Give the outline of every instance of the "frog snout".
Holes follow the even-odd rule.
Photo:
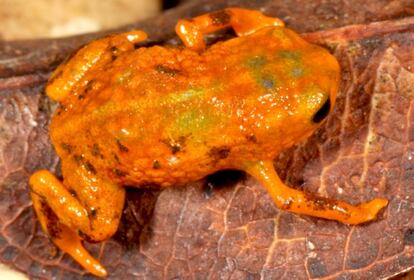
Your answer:
[[[315,123],[317,124],[321,122],[326,118],[329,113],[331,109],[331,102],[330,97],[328,97],[323,104],[313,116],[312,119],[313,123]]]

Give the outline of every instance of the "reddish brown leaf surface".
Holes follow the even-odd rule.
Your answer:
[[[380,196],[390,198],[390,204],[375,223],[351,227],[335,222],[295,215],[276,209],[267,193],[254,179],[234,173],[226,173],[180,188],[171,188],[164,191],[130,189],[119,232],[108,242],[88,246],[109,270],[110,279],[298,279],[318,278],[339,279],[369,279],[386,278],[414,267],[414,18],[406,16],[413,1],[307,1],[279,1],[221,1],[200,2],[172,11],[161,17],[135,25],[148,31],[154,40],[174,43],[173,26],[177,18],[202,13],[228,5],[261,8],[268,14],[282,17],[292,27],[302,32],[331,29],[303,35],[309,40],[323,44],[332,49],[342,66],[342,85],[335,110],[324,127],[306,142],[285,152],[274,162],[279,172],[288,184],[314,192],[356,203]],[[50,70],[69,52],[96,35],[60,40],[10,43],[1,44],[0,68],[0,261],[26,273],[36,279],[69,279],[90,278],[72,259],[58,251],[41,231],[33,215],[27,188],[29,174],[40,167],[58,171],[58,161],[49,142],[47,128],[54,105],[43,95],[44,82]],[[363,25],[330,29],[356,23]],[[389,19],[389,21],[365,25],[370,22]]]

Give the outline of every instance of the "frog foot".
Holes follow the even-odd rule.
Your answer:
[[[187,48],[189,48],[198,51],[204,50],[206,46],[203,37],[204,34],[210,33],[229,27],[233,28],[238,36],[243,36],[251,34],[264,27],[279,26],[284,26],[284,22],[277,18],[268,17],[257,11],[238,8],[227,8],[220,11],[217,11],[192,18],[191,20],[179,20],[175,28],[176,32]]]
[[[380,198],[354,206],[345,202],[328,198],[318,196],[291,188],[285,185],[280,179],[274,169],[272,161],[259,161],[255,162],[244,162],[244,170],[260,181],[267,190],[278,207],[285,210],[296,213],[338,221],[347,224],[358,224],[370,221],[376,218],[378,212],[388,204],[388,200]]]
[[[109,183],[93,176],[83,167],[76,169],[62,161],[62,172],[65,176],[65,185],[57,179],[53,174],[46,170],[37,171],[30,178],[30,187],[33,206],[43,230],[49,235],[54,243],[62,250],[74,258],[78,263],[95,276],[102,277],[107,275],[105,268],[94,258],[87,251],[82,244],[82,240],[98,242],[107,239],[116,232],[124,203],[125,189]],[[101,205],[107,206],[109,209],[102,210]],[[87,193],[92,186],[94,191]],[[76,192],[76,188],[83,191]],[[71,185],[71,190],[66,186]]]
[[[388,205],[388,200],[381,198],[377,198],[372,200],[371,201],[362,203],[356,206],[359,210],[358,213],[361,213],[359,220],[355,214],[355,219],[348,221],[348,224],[357,224],[367,222],[375,219],[379,211],[383,208]]]

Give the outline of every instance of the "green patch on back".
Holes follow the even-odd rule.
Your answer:
[[[245,64],[249,69],[254,70],[258,70],[265,66],[267,62],[267,58],[263,55],[254,55],[256,56],[249,57],[246,59]]]
[[[192,135],[192,141],[201,141],[204,139],[195,139],[198,135],[202,135],[219,122],[221,111],[214,108],[214,100],[221,95],[224,89],[223,83],[219,80],[214,80],[207,86],[190,88],[179,92],[172,92],[160,98],[160,102],[163,118],[165,132],[169,137],[174,138],[184,135]]]
[[[260,77],[257,77],[257,83],[262,87],[267,90],[271,90],[272,89],[276,86],[276,82],[273,76],[270,74],[265,73],[265,74],[260,75]]]
[[[192,88],[179,92],[174,92],[167,95],[162,101],[163,105],[168,108],[165,112],[166,123],[170,123],[168,130],[169,130],[168,134],[172,136],[186,135],[190,134],[194,136],[202,134],[219,122],[220,115],[219,110],[214,110],[214,107],[209,105],[209,102],[212,97],[220,94],[223,90],[223,84],[219,81],[213,81],[211,85],[205,88]]]
[[[292,60],[297,62],[301,61],[302,57],[302,53],[300,51],[294,50],[281,50],[276,53],[276,54],[278,58],[283,59]]]
[[[265,55],[256,55],[250,56],[245,60],[245,65],[255,81],[261,87],[266,90],[270,90],[274,88],[277,83],[275,78],[273,74],[267,69],[269,65],[269,61]]]
[[[178,134],[179,135],[193,134],[193,135],[207,130],[214,125],[217,118],[212,111],[208,110],[208,108],[204,109],[199,108],[195,108],[182,113],[174,122],[173,126],[171,127],[172,131],[172,135]]]
[[[286,69],[286,73],[288,78],[293,78],[295,79],[303,77],[307,72],[307,71],[304,65],[302,57],[303,55],[301,51],[297,50],[281,50],[277,52],[275,56],[277,60],[279,60],[281,64],[283,64]]]
[[[161,102],[161,103],[166,104],[172,104],[184,102],[189,101],[193,99],[200,99],[204,97],[206,91],[202,88],[194,88],[183,91],[171,93],[165,96],[165,97]]]

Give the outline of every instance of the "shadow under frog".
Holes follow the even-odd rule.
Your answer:
[[[127,250],[134,250],[139,248],[141,242],[150,242],[152,235],[151,229],[153,213],[159,196],[161,191],[159,186],[147,186],[141,189],[133,187],[127,187],[127,192],[126,201],[118,229],[112,239],[116,240]],[[207,200],[212,199],[217,191],[226,189],[229,190],[233,188],[240,182],[246,180],[246,173],[238,170],[222,170],[207,176],[204,180],[200,181],[200,195]],[[181,188],[186,186],[177,186]]]

